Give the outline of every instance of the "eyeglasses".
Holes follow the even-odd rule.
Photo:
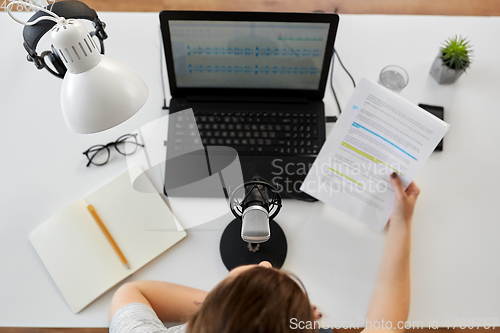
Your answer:
[[[111,142],[105,145],[95,145],[91,147],[83,153],[88,159],[87,168],[91,164],[98,166],[102,166],[108,162],[110,157],[110,151],[109,147],[113,145],[119,153],[123,155],[128,155],[132,154],[137,150],[137,146],[145,147],[143,144],[138,143],[137,138],[137,134],[126,134],[119,137],[115,142]]]

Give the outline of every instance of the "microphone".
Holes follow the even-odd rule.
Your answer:
[[[242,217],[242,223],[241,238],[248,243],[262,243],[267,241],[270,237],[269,215],[268,204],[269,198],[266,187],[262,185],[257,185],[248,189],[246,198],[242,203],[243,212]]]
[[[269,240],[271,236],[270,227],[270,221],[277,215],[281,208],[281,197],[278,191],[271,185],[262,181],[255,180],[238,186],[233,192],[230,198],[230,207],[233,214],[242,223],[241,232],[241,238],[246,242],[250,244],[256,244],[263,243]],[[244,188],[244,197],[241,201],[237,200],[242,196],[241,193]]]
[[[229,201],[230,209],[236,219],[227,225],[221,237],[220,250],[222,261],[228,270],[242,265],[257,264],[263,261],[268,261],[276,268],[281,268],[286,258],[288,246],[285,234],[279,224],[274,221],[282,207],[280,195],[276,188],[264,181],[262,177],[255,175],[252,181],[239,185],[233,191],[229,190],[230,194]]]

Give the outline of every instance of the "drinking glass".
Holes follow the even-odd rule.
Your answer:
[[[395,92],[399,92],[407,85],[409,81],[409,77],[407,72],[401,67],[396,65],[390,65],[383,68],[380,74],[379,79],[379,83],[385,87]]]

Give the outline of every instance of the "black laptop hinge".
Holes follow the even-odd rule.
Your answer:
[[[193,95],[189,95],[185,98],[190,102],[226,102],[230,103],[235,102],[242,103],[240,102],[249,103],[276,103],[307,104],[309,100],[305,97],[278,97],[256,96],[233,96]]]

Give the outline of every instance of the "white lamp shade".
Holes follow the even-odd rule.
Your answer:
[[[87,71],[77,74],[67,71],[63,81],[61,96],[62,112],[68,127],[76,133],[88,134],[103,131],[118,125],[131,117],[144,105],[148,95],[148,88],[141,78],[126,65],[110,57],[101,55],[101,60],[97,65]]]

